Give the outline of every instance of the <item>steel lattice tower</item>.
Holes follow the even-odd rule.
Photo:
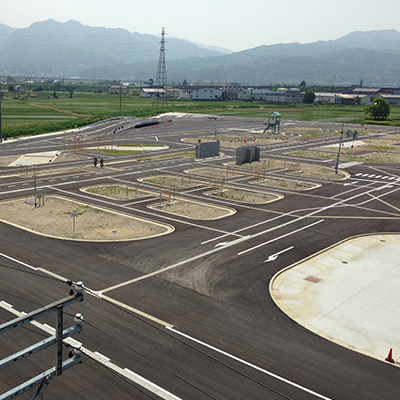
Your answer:
[[[159,59],[157,71],[156,82],[156,87],[161,89],[161,88],[165,89],[167,83],[166,72],[165,49],[165,42],[166,44],[165,35],[165,31],[164,26],[162,29],[160,46]],[[161,94],[157,96],[156,95],[156,100],[160,100],[165,101],[166,94],[162,95]]]

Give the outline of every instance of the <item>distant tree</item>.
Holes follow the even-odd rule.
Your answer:
[[[361,98],[357,95],[355,99],[355,104],[357,105],[361,105]]]
[[[313,104],[316,97],[314,92],[310,90],[306,92],[303,98],[303,103],[308,104]]]
[[[386,120],[388,117],[390,113],[390,106],[388,102],[384,99],[380,97],[376,98],[375,98],[373,103],[365,107],[365,114],[369,115],[372,119],[377,120]]]
[[[302,80],[299,86],[302,87],[302,86],[306,86],[306,81],[304,80]]]
[[[70,89],[69,91],[69,95],[72,100],[73,97],[73,89]]]
[[[58,98],[58,96],[55,90],[54,90],[53,94],[53,98]]]
[[[277,91],[277,89],[281,87],[281,84],[278,83],[278,84],[273,85],[271,89],[271,91]]]
[[[327,92],[334,93],[338,92],[337,91],[336,87],[333,85],[327,88]]]
[[[13,92],[14,91],[14,87],[11,85],[9,85],[8,90],[9,92]]]
[[[182,83],[183,86],[187,86],[188,84],[187,80],[185,78]]]

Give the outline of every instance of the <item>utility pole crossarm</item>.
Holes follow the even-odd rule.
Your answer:
[[[4,369],[16,363],[53,345],[56,343],[56,336],[54,335],[40,342],[26,348],[4,359],[0,360],[0,370]],[[76,325],[63,331],[62,338],[65,339],[69,337],[82,331],[82,325]]]
[[[17,387],[12,389],[4,394],[0,395],[0,400],[9,400],[13,399],[18,396],[39,385],[42,385],[41,391],[43,391],[53,377],[56,376],[56,368],[54,367],[50,369],[25,382]],[[82,362],[82,355],[77,355],[67,360],[62,363],[62,371],[66,370],[72,367],[77,364]],[[36,398],[36,394],[35,396],[32,398]]]
[[[75,294],[58,301],[27,314],[23,316],[17,318],[4,324],[0,325],[0,334],[5,333],[31,322],[39,318],[49,314],[57,310],[58,307],[63,306],[67,306],[74,303],[79,301],[83,301],[83,292],[76,292]]]

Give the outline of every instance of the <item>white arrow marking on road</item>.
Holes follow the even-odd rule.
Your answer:
[[[263,261],[265,262],[268,262],[273,261],[277,259],[279,255],[294,248],[294,246],[290,246],[292,247],[289,247],[279,252],[269,256],[267,260]]]
[[[248,236],[241,237],[237,239],[232,241],[222,242],[219,243],[214,246],[214,248],[224,246],[233,245],[238,243],[244,240],[245,240],[250,237],[250,235],[246,235]]]
[[[155,140],[158,141],[159,141],[157,136],[156,138],[155,136]]]

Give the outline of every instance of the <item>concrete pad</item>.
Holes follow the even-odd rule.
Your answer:
[[[26,154],[20,157],[9,165],[10,167],[17,166],[28,166],[46,164],[50,163],[55,161],[55,160],[59,155],[61,151],[49,151],[45,152]]]
[[[274,276],[270,284],[270,292],[277,305],[289,316],[300,324],[320,335],[344,346],[383,360],[387,357],[389,350],[393,347],[393,359],[400,360],[400,291],[398,290],[400,282],[400,235],[380,234],[349,239],[314,256],[287,268]]]

